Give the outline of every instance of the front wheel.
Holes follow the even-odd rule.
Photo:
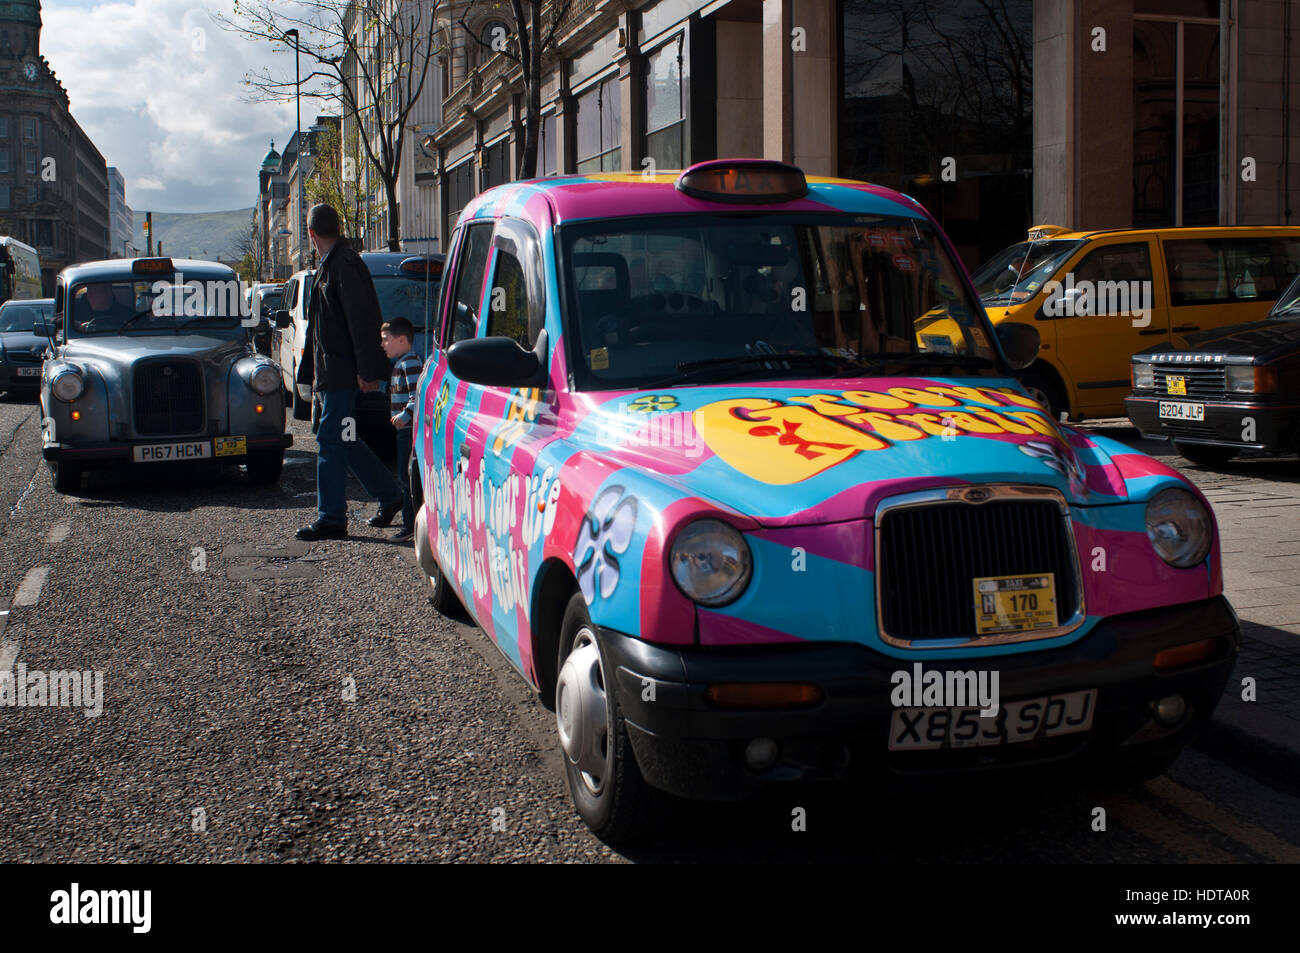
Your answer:
[[[246,462],[248,478],[251,483],[262,485],[275,483],[280,479],[283,463],[283,451],[278,449],[273,451],[256,451],[248,455]]]
[[[1061,413],[1069,410],[1065,397],[1060,387],[1051,375],[1036,368],[1031,368],[1020,375],[1019,379],[1029,396],[1042,405],[1054,421],[1059,420]]]
[[[596,835],[608,843],[628,842],[646,831],[651,821],[653,792],[640,773],[614,687],[606,677],[597,638],[583,596],[576,592],[567,606],[561,628],[559,667],[555,700],[557,725],[565,760],[565,770],[571,797],[579,816]]]
[[[1218,465],[1226,463],[1236,457],[1239,452],[1236,448],[1174,441],[1173,445],[1180,455],[1191,462],[1203,465]]]

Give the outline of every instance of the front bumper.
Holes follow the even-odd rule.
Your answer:
[[[11,391],[35,391],[39,390],[42,378],[40,365],[31,366],[15,365],[0,365],[0,390]],[[35,370],[35,374],[24,374],[19,372]]]
[[[890,752],[887,743],[894,710],[890,702],[892,673],[911,669],[914,660],[890,658],[859,645],[825,643],[721,649],[667,648],[605,629],[599,630],[606,673],[610,672],[642,775],[650,784],[683,797],[723,800],[739,799],[772,782],[889,774],[909,775],[972,770],[1056,761],[1099,764],[1123,749],[1183,747],[1210,716],[1221,695],[1238,650],[1241,630],[1235,613],[1224,598],[1104,619],[1086,637],[1071,645],[1046,651],[922,662],[925,671],[997,670],[1002,703],[1087,689],[1098,691],[1092,729],[1086,732],[989,747]],[[810,682],[822,688],[822,702],[803,710],[742,710],[714,708],[705,698],[709,684],[745,682]],[[1209,638],[1220,640],[1213,658],[1171,673],[1156,674],[1152,657],[1161,650]],[[744,747],[755,738],[771,738],[779,743],[781,756],[773,767],[759,774],[745,767]],[[1188,713],[1170,730],[1151,719],[1151,701],[1172,694],[1183,695]]]
[[[1300,432],[1300,402],[1267,403],[1247,400],[1206,399],[1134,395],[1125,399],[1126,414],[1144,437],[1275,452],[1288,452],[1296,449],[1297,437]],[[1159,418],[1159,404],[1170,401],[1204,405],[1204,421],[1163,420]],[[1243,440],[1252,425],[1254,440]]]
[[[212,442],[211,436],[190,439],[178,438],[171,440],[157,439],[80,444],[54,443],[44,446],[42,451],[43,459],[52,462],[74,463],[87,466],[108,465],[133,462],[133,446],[150,446],[167,443],[194,443],[203,441]],[[247,457],[254,452],[286,449],[292,445],[293,438],[290,433],[266,435],[246,435],[246,452],[241,454],[213,455],[184,462],[235,464],[246,461]]]

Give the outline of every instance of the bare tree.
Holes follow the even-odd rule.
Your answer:
[[[345,235],[356,235],[361,222],[360,205],[360,186],[356,173],[362,162],[360,137],[355,126],[349,128],[345,139],[338,126],[331,125],[318,135],[316,154],[311,173],[304,184],[308,204],[327,203],[337,209]]]
[[[470,0],[459,21],[468,36],[490,55],[499,54],[514,62],[520,69],[523,87],[524,142],[516,171],[516,178],[524,179],[536,176],[541,116],[542,65],[544,60],[553,53],[557,32],[564,25],[572,0],[551,0],[543,17],[543,0]],[[467,24],[466,19],[473,11],[487,7],[498,9],[508,4],[515,27],[514,35],[480,37]]]
[[[390,251],[399,251],[401,235],[397,190],[409,117],[425,86],[431,57],[439,51],[437,15],[440,0],[297,0],[292,5],[266,0],[236,0],[233,15],[213,14],[217,24],[248,39],[297,46],[308,65],[300,83],[271,73],[270,68],[245,76],[254,102],[290,102],[300,85],[304,95],[336,103],[361,132],[358,139],[367,162],[384,185],[388,212],[387,244]],[[292,29],[299,31],[296,38],[287,35]]]

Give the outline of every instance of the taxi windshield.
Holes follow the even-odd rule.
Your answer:
[[[69,305],[70,331],[78,336],[143,332],[178,331],[190,327],[217,328],[239,326],[241,319],[240,307],[242,300],[238,281],[232,278],[225,280],[128,280],[89,282],[73,288]]]
[[[1013,245],[998,253],[979,267],[972,275],[972,280],[983,303],[1014,303],[1031,298],[1051,277],[1080,244],[1080,240],[1040,240]]]
[[[52,304],[37,304],[11,301],[0,305],[0,333],[9,332],[33,332],[37,320],[48,320],[52,313]]]
[[[398,317],[407,318],[416,329],[424,330],[431,315],[431,308],[435,307],[441,280],[435,279],[426,280],[423,274],[414,276],[375,276],[373,281],[379,302],[382,320],[386,322]]]
[[[984,312],[971,298],[936,231],[927,221],[910,217],[743,213],[586,222],[563,228],[560,239],[565,280],[581,389],[635,388],[700,382],[741,376],[791,379],[852,374],[897,373],[900,365],[959,367],[961,373],[990,372],[997,362]]]

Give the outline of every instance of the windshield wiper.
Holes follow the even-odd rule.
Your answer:
[[[884,352],[868,353],[857,354],[858,360],[876,362],[884,365],[903,364],[911,365],[942,364],[976,367],[995,367],[995,361],[977,355],[961,354],[947,354],[922,351],[923,352],[895,353]]]
[[[126,328],[135,321],[142,317],[154,314],[151,308],[136,313],[121,323],[117,329],[117,334],[121,335]]]

